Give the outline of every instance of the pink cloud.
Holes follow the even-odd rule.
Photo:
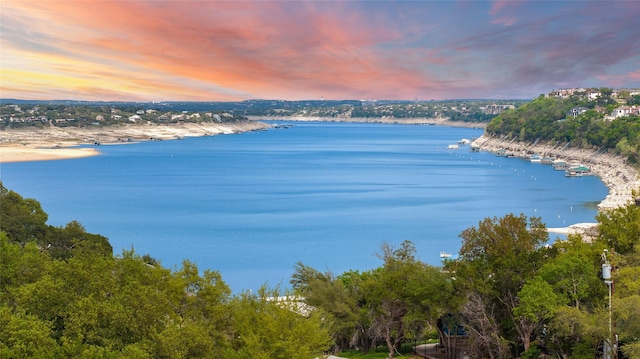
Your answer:
[[[491,9],[490,8],[489,13],[490,15],[494,15],[498,14],[502,12],[506,9],[516,8],[522,5],[522,1],[508,0],[496,0],[492,2]]]
[[[462,6],[445,2],[397,2],[167,1],[73,1],[5,0],[3,4],[2,69],[32,71],[55,76],[56,81],[37,83],[41,87],[59,88],[59,93],[81,91],[85,94],[112,96],[121,91],[123,97],[153,97],[219,100],[254,98],[398,98],[462,96],[472,93],[487,93],[487,89],[523,88],[529,81],[535,87],[552,87],[558,81],[568,82],[594,78],[614,65],[627,64],[639,53],[638,30],[633,25],[639,13],[637,5],[608,5],[603,13],[601,3],[575,4],[571,6],[546,2],[544,6],[524,1],[496,1],[488,11],[484,3],[467,2]],[[4,78],[1,90],[21,88],[19,83],[10,83]],[[23,81],[24,90],[34,89],[36,85]]]
[[[250,88],[266,94],[274,83],[280,81],[302,82],[306,87],[341,82],[343,87],[351,87],[363,82],[362,78],[371,78],[394,70],[380,67],[391,63],[379,60],[369,47],[378,41],[388,39],[388,32],[365,26],[366,20],[357,15],[339,16],[318,12],[312,7],[296,7],[285,9],[272,3],[211,3],[207,2],[167,3],[162,6],[137,2],[97,3],[97,7],[75,6],[66,7],[52,6],[47,11],[54,17],[64,14],[68,22],[82,28],[91,26],[98,35],[75,39],[81,45],[72,51],[83,57],[98,56],[105,62],[122,63],[229,87]],[[394,75],[401,78],[406,69]],[[295,16],[283,12],[295,12]]]
[[[505,26],[509,26],[514,25],[517,21],[517,19],[512,17],[502,17],[492,20],[491,23],[493,24]]]
[[[492,4],[489,14],[495,18],[491,20],[491,24],[505,26],[512,26],[519,20],[517,16],[522,14],[517,9],[524,4],[518,1],[508,0],[495,0]]]

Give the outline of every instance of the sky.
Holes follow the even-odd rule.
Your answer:
[[[111,101],[240,101],[250,99],[304,100],[315,99],[338,100],[414,100],[487,98],[498,99],[530,99],[559,88],[586,87],[640,88],[640,1],[595,1],[591,0],[539,1],[498,0],[494,1],[323,1],[93,0],[0,0],[0,98],[51,100],[56,99]]]

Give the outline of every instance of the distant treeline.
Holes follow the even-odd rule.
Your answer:
[[[489,100],[483,99],[428,101],[403,101],[317,100],[295,101],[267,100],[250,100],[238,102],[154,102],[144,103],[122,102],[66,101],[35,101],[4,99],[0,101],[0,127],[34,126],[44,122],[48,124],[56,119],[66,119],[64,126],[81,126],[89,124],[99,124],[107,125],[128,122],[131,116],[139,115],[139,120],[161,123],[172,123],[171,119],[182,113],[188,122],[211,120],[204,114],[228,114],[224,120],[241,120],[247,116],[286,117],[363,118],[447,118],[453,121],[478,122],[487,122],[503,111],[518,107],[528,101],[522,100]],[[201,117],[193,118],[194,113],[199,113]]]

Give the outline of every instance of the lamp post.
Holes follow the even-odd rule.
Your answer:
[[[603,262],[602,267],[602,276],[605,283],[607,284],[609,292],[609,336],[607,340],[605,340],[604,357],[606,359],[614,359],[617,355],[617,346],[614,342],[613,328],[612,311],[612,289],[613,285],[612,272],[612,267],[608,260],[607,255],[607,249],[605,249],[602,255]]]

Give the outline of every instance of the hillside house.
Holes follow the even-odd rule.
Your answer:
[[[588,100],[595,100],[600,97],[601,97],[602,93],[598,91],[591,90],[587,92],[587,96]]]
[[[631,107],[627,106],[619,106],[613,110],[611,116],[614,118],[618,118],[623,117],[631,115],[630,114]]]
[[[497,115],[506,110],[512,109],[516,109],[514,105],[499,105],[494,103],[492,104],[487,106],[483,108],[481,108],[484,114],[493,114]]]
[[[640,114],[640,106],[635,105],[633,106],[628,106],[624,105],[616,108],[612,111],[611,115],[605,118],[611,120],[623,117],[632,116],[639,116]]]
[[[588,108],[582,107],[575,107],[571,109],[571,111],[566,114],[568,118],[569,117],[575,118],[579,115],[588,111]]]
[[[562,99],[564,99],[568,98],[572,96],[576,93],[583,92],[587,91],[586,90],[585,88],[570,88],[566,89],[561,89],[557,90],[554,94],[554,97]]]

